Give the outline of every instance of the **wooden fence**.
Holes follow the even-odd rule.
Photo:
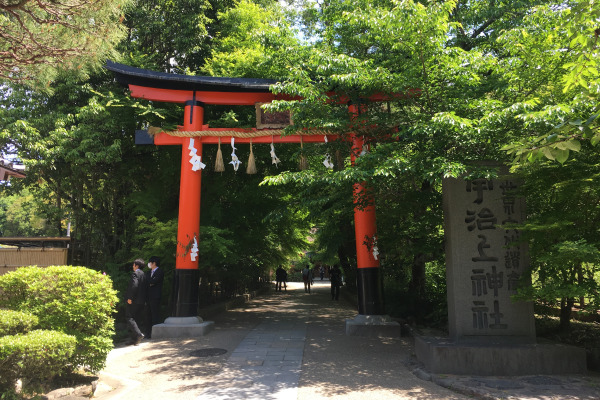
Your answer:
[[[0,248],[0,275],[15,270],[20,267],[35,265],[42,267],[53,265],[66,265],[68,248],[54,248],[48,247],[44,248],[36,247],[27,247],[25,248]]]

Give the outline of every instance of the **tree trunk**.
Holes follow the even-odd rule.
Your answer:
[[[426,289],[426,254],[419,252],[414,254],[411,269],[411,279],[409,283],[409,290],[416,302],[420,302],[424,298]],[[419,220],[425,216],[427,212],[427,202],[421,202],[422,206],[415,210],[415,220]],[[431,184],[427,181],[423,181],[420,188],[420,192],[424,193],[429,192],[432,190]],[[409,239],[412,246],[424,238],[417,237]]]
[[[415,300],[419,301],[424,298],[426,287],[425,258],[425,255],[422,253],[418,253],[413,256],[413,259],[411,271],[411,279],[409,283],[409,289],[410,293],[414,296]]]
[[[584,276],[582,263],[579,263],[576,267],[575,269],[578,283],[582,287],[584,283]],[[582,296],[579,299],[579,306],[582,310],[585,306],[585,298],[586,297]]]
[[[56,220],[55,220],[58,236],[61,237],[63,236],[62,221],[62,200],[60,186],[60,180],[57,180],[57,183],[58,187],[56,193],[56,208],[57,206]]]
[[[338,257],[340,264],[342,270],[345,278],[345,283],[348,287],[352,288],[356,288],[356,268],[352,268],[349,259],[350,257],[347,250],[347,246],[343,245],[338,247]]]
[[[574,304],[574,298],[561,298],[560,320],[559,329],[562,332],[568,332],[570,329],[570,324],[572,308]]]

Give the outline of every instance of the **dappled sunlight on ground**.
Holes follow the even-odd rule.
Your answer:
[[[287,291],[279,292],[272,291],[266,296],[254,299],[243,308],[236,309],[214,316],[215,330],[204,337],[196,338],[143,341],[140,346],[131,346],[115,350],[109,358],[107,373],[135,383],[135,398],[170,400],[201,399],[200,394],[207,390],[213,395],[230,394],[238,384],[242,393],[252,393],[251,399],[285,399],[289,389],[290,400],[349,399],[373,399],[380,400],[409,398],[426,400],[431,399],[463,399],[467,398],[428,382],[419,380],[406,368],[405,362],[412,352],[411,340],[403,338],[388,339],[351,337],[345,335],[345,320],[355,317],[357,313],[353,306],[343,300],[331,300],[329,281],[316,280],[310,294],[305,292],[302,282],[289,282]],[[248,372],[237,371],[234,362],[233,352],[256,335],[272,335],[287,348],[296,348],[284,341],[287,334],[303,336],[298,344],[301,351],[301,371],[297,388],[295,382],[282,382],[274,398],[259,381],[248,378]],[[201,358],[192,355],[195,350],[211,348],[226,349],[225,354]],[[273,342],[273,350],[277,351],[277,343]],[[237,399],[228,395],[227,399]]]

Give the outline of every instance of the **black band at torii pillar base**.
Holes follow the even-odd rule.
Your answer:
[[[176,269],[174,274],[172,300],[172,308],[171,317],[196,317],[198,313],[199,278],[200,274],[198,269]]]
[[[362,315],[385,315],[383,292],[383,286],[379,267],[374,268],[357,268],[358,313]]]

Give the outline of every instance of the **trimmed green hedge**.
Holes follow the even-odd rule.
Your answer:
[[[112,338],[114,331],[113,313],[117,302],[117,297],[110,277],[99,272],[83,267],[61,266],[52,266],[47,268],[25,267],[0,276],[0,307],[31,313],[39,317],[39,324],[42,329],[60,331],[73,336],[77,339],[77,347],[71,361],[73,365],[85,366],[94,371],[100,370],[104,367],[107,355],[112,348]]]
[[[10,389],[19,378],[28,381],[35,379],[41,380],[50,379],[64,371],[75,351],[77,341],[75,337],[60,332],[44,330],[36,330],[26,334],[12,335],[0,337],[0,386]]]
[[[0,337],[10,335],[20,334],[28,332],[38,325],[39,320],[36,316],[29,313],[4,309],[0,309]]]

